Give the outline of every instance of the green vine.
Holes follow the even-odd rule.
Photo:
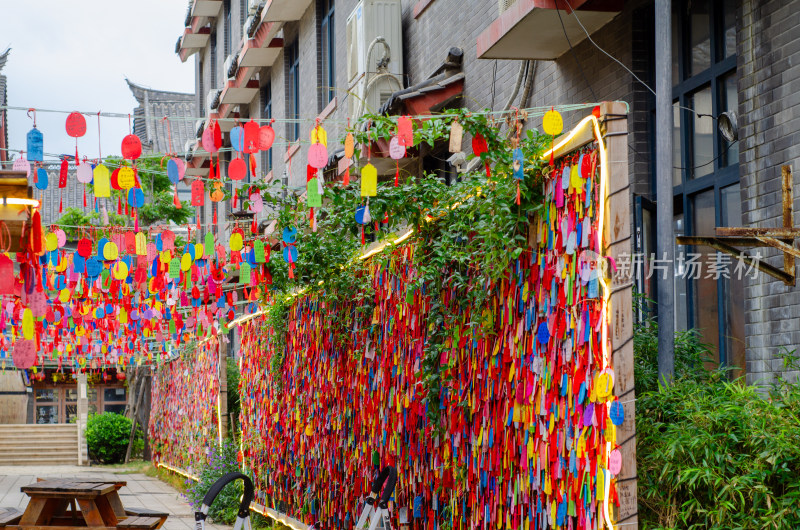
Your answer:
[[[503,133],[501,124],[463,109],[451,111],[415,125],[414,143],[437,147],[448,140],[452,121],[457,120],[464,129],[465,137],[480,135],[486,140],[487,151],[481,155],[481,163],[450,185],[435,175],[404,174],[398,186],[380,184],[378,195],[370,198],[369,207],[372,219],[382,221],[376,233],[373,223],[364,226],[365,238],[377,240],[411,227],[414,231],[407,244],[414,245],[415,278],[412,288],[426,292],[426,332],[421,369],[429,422],[436,429],[440,428],[439,404],[442,390],[451,384],[454,356],[443,366],[441,361],[463,326],[490,334],[493,321],[487,307],[493,288],[527,247],[530,223],[543,204],[542,153],[552,140],[530,129],[518,139],[513,128]],[[278,377],[285,354],[286,320],[296,292],[319,297],[319,303],[328,304],[328,313],[339,304],[349,303],[364,314],[372,313],[374,293],[367,262],[357,258],[362,249],[361,228],[355,221],[356,208],[366,203],[357,184],[326,186],[323,207],[313,209],[318,230],[311,230],[310,212],[303,200],[284,189],[282,194],[266,193],[263,200],[275,210],[276,234],[279,239],[284,228],[297,228],[297,256],[292,279],[283,256],[274,256],[267,265],[273,281],[262,302],[271,304],[265,326],[276,335],[276,353],[271,360],[271,373]],[[387,141],[396,133],[396,121],[388,116],[364,116],[351,130],[357,145],[355,160],[363,146],[379,137]],[[523,181],[512,178],[513,147],[521,148],[525,160]],[[353,325],[345,319],[326,319],[341,336]],[[390,263],[389,248],[371,258],[373,262]]]

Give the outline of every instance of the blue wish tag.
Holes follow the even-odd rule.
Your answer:
[[[624,423],[625,415],[624,408],[617,398],[611,403],[610,413],[610,417],[612,422],[615,426],[619,426]]]
[[[170,159],[167,163],[167,174],[169,179],[172,184],[177,184],[180,180],[180,173],[178,165],[176,159]]]
[[[38,168],[36,173],[37,179],[35,185],[37,189],[42,190],[47,189],[49,182],[49,178],[47,173],[44,168]]]
[[[513,175],[515,179],[522,180],[524,179],[524,157],[521,148],[516,148],[513,152]]]
[[[230,134],[231,145],[235,151],[242,152],[244,148],[244,132],[243,127],[238,126],[231,129]]]
[[[43,134],[35,127],[29,131],[27,135],[27,159],[30,161],[34,161],[43,162]]]

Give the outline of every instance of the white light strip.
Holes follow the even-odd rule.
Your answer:
[[[4,198],[5,205],[13,205],[30,206],[38,208],[40,204],[38,200],[33,199],[13,198]]]

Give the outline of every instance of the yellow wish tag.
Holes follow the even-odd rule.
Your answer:
[[[546,134],[551,135],[559,135],[563,130],[563,120],[559,112],[551,110],[545,113],[543,117],[543,129]]]
[[[319,143],[327,147],[327,134],[325,129],[321,126],[316,126],[311,130],[311,134],[310,139],[312,144],[316,144]]]
[[[138,232],[135,237],[135,249],[136,255],[141,256],[147,255],[147,251],[146,248],[147,244],[147,240],[145,234],[141,232]]]
[[[377,193],[377,170],[373,164],[369,163],[361,170],[361,196],[375,196]]]
[[[601,401],[605,401],[611,396],[613,389],[613,380],[612,376],[610,372],[603,372],[598,376],[596,385],[596,390],[597,398]]]
[[[34,321],[32,312],[30,308],[25,308],[23,312],[22,323],[22,329],[23,335],[25,339],[29,340],[33,339],[34,333]]]

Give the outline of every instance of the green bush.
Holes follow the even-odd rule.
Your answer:
[[[237,458],[238,447],[230,440],[226,440],[220,449],[212,446],[207,462],[199,476],[199,481],[190,485],[187,490],[186,495],[194,510],[199,510],[203,503],[203,498],[215,482],[227,473],[241,471]],[[243,493],[243,485],[241,480],[237,480],[223,488],[210,507],[208,515],[214,523],[233,525],[236,518],[241,497]]]
[[[100,414],[93,414],[88,417],[85,436],[90,456],[99,462],[109,464],[122,462],[125,457],[131,429],[131,420],[124,416],[116,413],[107,412]]]
[[[746,385],[742,379],[731,381],[726,370],[706,371],[701,361],[711,353],[693,331],[676,334],[676,379],[669,387],[659,389],[657,381],[657,326],[651,321],[637,327],[635,334],[635,372],[637,393],[636,412],[639,518],[641,528],[731,529],[800,529],[800,384],[779,379],[769,390]],[[787,368],[797,369],[796,357],[787,353]]]

